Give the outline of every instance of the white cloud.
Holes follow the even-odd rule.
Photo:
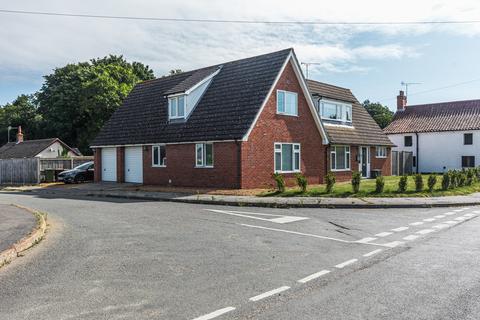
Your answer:
[[[0,70],[4,75],[0,81],[13,72],[18,76],[35,72],[42,74],[48,73],[53,67],[110,54],[123,54],[129,59],[142,61],[150,65],[160,75],[173,68],[191,69],[288,47],[294,47],[301,61],[319,62],[316,69],[325,72],[366,72],[370,69],[362,63],[367,60],[377,60],[411,58],[420,54],[416,48],[397,41],[395,35],[413,35],[431,32],[437,30],[471,36],[480,34],[479,25],[431,26],[336,26],[264,25],[150,22],[0,14]],[[210,0],[170,1],[120,1],[116,0],[71,2],[57,0],[43,1],[28,0],[1,6],[6,9],[31,10],[93,14],[214,19],[224,19],[320,21],[392,21],[472,19],[480,15],[480,9],[476,0],[454,1],[441,0],[433,1],[405,0],[394,5],[389,1],[380,0],[362,1],[345,0],[329,1],[298,1],[281,3],[277,0],[233,1]],[[378,35],[360,44],[352,40],[366,33],[372,33]],[[376,41],[383,36],[387,39],[382,42]]]

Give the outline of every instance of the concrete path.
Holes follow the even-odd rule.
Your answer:
[[[0,204],[0,252],[10,247],[22,238],[32,231],[36,224],[36,218],[30,213],[24,210],[11,205],[5,205]]]

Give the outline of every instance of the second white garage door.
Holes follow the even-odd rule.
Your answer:
[[[138,183],[143,183],[143,158],[142,147],[125,147],[125,182]]]

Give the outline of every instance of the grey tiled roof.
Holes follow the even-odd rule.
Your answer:
[[[480,130],[480,100],[468,100],[466,101],[458,101],[418,105],[407,106],[404,111],[397,111],[391,124],[384,129],[385,133],[389,134],[404,133],[423,132]]]
[[[219,67],[215,66],[213,67],[209,67],[201,69],[194,71],[192,71],[190,76],[173,87],[165,92],[164,95],[168,95],[185,92],[201,81],[209,76],[219,69]]]
[[[283,65],[292,50],[287,49],[281,51],[226,63],[220,65],[188,72],[144,82],[137,85],[102,129],[91,145],[96,146],[176,142],[184,142],[240,139],[246,134]],[[168,103],[165,93],[186,89],[192,82],[216,71],[221,65],[221,70],[214,78],[187,121],[179,123],[169,123],[167,107]]]
[[[44,150],[57,141],[74,152],[76,152],[69,147],[62,141],[56,138],[48,138],[50,139],[28,140],[20,143],[12,142],[6,144],[0,148],[0,159],[23,158],[29,158],[34,157]]]
[[[394,145],[388,138],[362,105],[358,101],[349,89],[335,86],[328,84],[312,80],[307,80],[307,84],[311,93],[330,99],[352,103],[352,127],[327,124],[324,121],[324,126],[331,144],[366,145],[372,145],[392,146]]]

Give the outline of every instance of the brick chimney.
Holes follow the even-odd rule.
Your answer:
[[[23,142],[24,140],[24,139],[21,126],[18,126],[18,129],[16,137],[18,139],[16,140],[17,144]]]
[[[403,90],[400,90],[399,94],[397,97],[397,111],[404,111],[407,105],[407,96],[405,95]]]

